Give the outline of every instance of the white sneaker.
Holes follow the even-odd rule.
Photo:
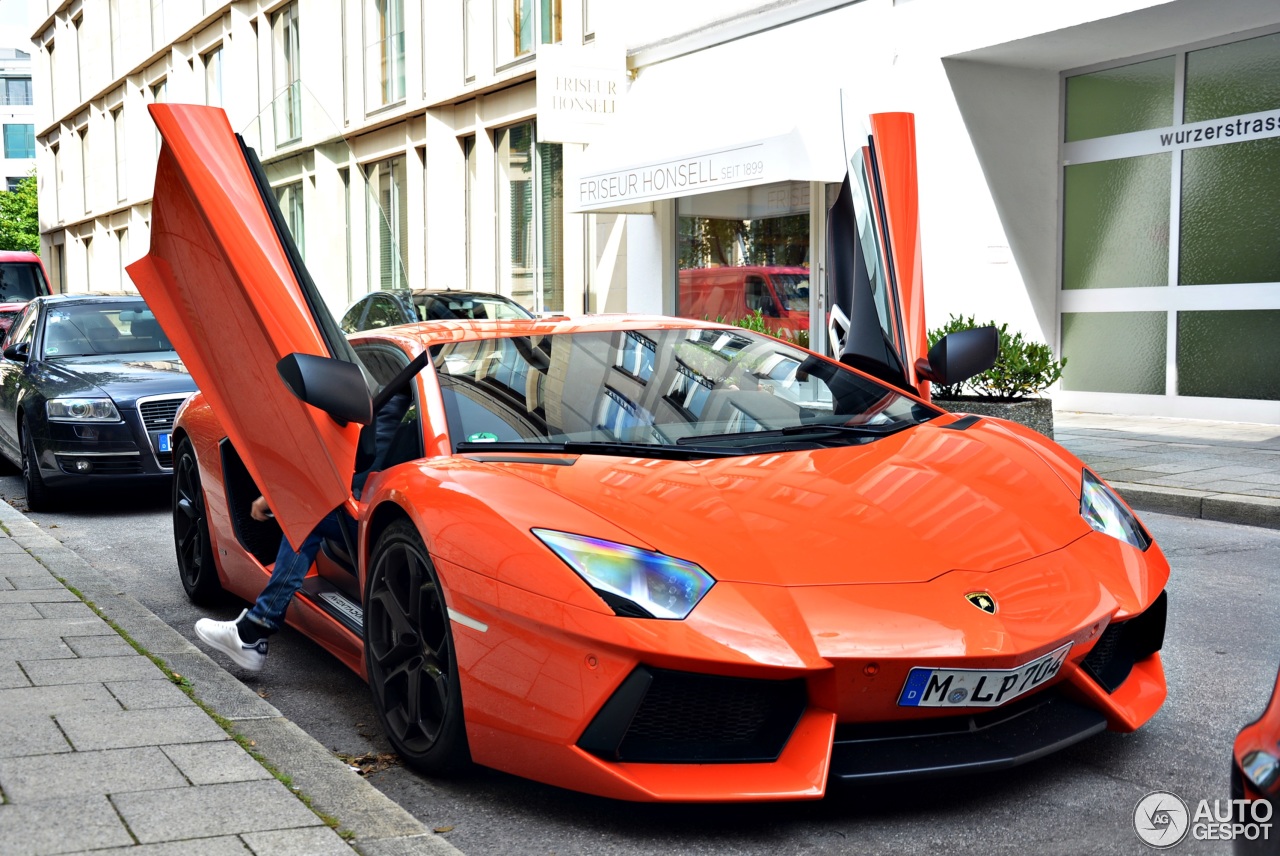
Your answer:
[[[264,638],[253,644],[245,644],[240,638],[236,624],[248,612],[246,608],[237,619],[229,621],[216,621],[206,618],[199,619],[195,625],[195,631],[199,638],[211,647],[226,655],[242,668],[253,671],[260,671],[264,665],[268,649],[268,640]]]

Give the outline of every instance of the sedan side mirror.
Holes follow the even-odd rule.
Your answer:
[[[3,356],[9,360],[23,363],[27,362],[29,353],[29,343],[23,342],[16,344],[7,346],[3,352]]]
[[[362,371],[356,364],[331,358],[299,353],[295,353],[282,358],[277,364],[277,369],[286,386],[297,398],[325,412],[342,426],[352,422],[364,425],[371,423],[373,418],[372,399]]]
[[[960,383],[994,366],[999,353],[1000,339],[998,329],[992,326],[985,326],[951,333],[943,337],[929,350],[927,359],[917,360],[915,367],[921,378],[942,385],[952,385]]]

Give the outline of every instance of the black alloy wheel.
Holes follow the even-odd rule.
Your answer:
[[[22,460],[22,473],[28,510],[37,512],[52,510],[54,506],[53,492],[44,481],[39,471],[38,458],[33,441],[24,425],[18,428],[21,436]]]
[[[202,605],[210,605],[218,602],[225,593],[218,576],[209,534],[204,498],[196,455],[191,441],[184,437],[176,449],[173,480],[172,509],[174,540],[181,581],[190,601]]]
[[[405,762],[427,773],[442,775],[458,772],[470,764],[470,756],[465,731],[457,663],[442,585],[415,526],[406,519],[390,525],[377,540],[367,577],[364,604],[365,661],[375,708],[385,734]]]

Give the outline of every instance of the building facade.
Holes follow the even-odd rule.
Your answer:
[[[787,291],[767,298],[810,317],[811,342],[821,348],[829,300],[824,275],[826,212],[871,112],[906,111],[916,114],[925,278],[931,327],[956,314],[996,320],[1048,342],[1069,361],[1057,402],[1068,408],[1280,423],[1280,63],[1280,7],[1271,0],[783,0],[649,0],[642,13],[602,0],[238,0],[32,0],[43,246],[55,280],[68,290],[129,286],[121,267],[146,248],[156,139],[144,107],[157,100],[219,104],[262,157],[309,266],[335,312],[365,290],[401,286],[498,290],[540,312],[689,311],[679,271],[710,268],[788,269]]]
[[[36,150],[34,130],[34,112],[32,92],[32,64],[30,52],[19,48],[0,48],[0,128],[3,132],[3,159],[1,169],[5,183],[5,190],[14,190],[20,180],[34,173],[36,166]]]

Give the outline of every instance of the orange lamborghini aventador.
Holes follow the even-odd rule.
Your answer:
[[[152,105],[163,140],[156,181],[150,253],[128,269],[201,388],[176,420],[174,529],[182,582],[195,600],[223,590],[251,600],[265,584],[281,532],[297,544],[326,513],[343,506],[352,519],[344,538],[326,546],[287,620],[367,679],[385,732],[406,761],[432,773],[474,762],[571,789],[628,800],[733,801],[821,798],[829,782],[903,779],[1003,768],[1037,758],[1103,730],[1132,731],[1150,718],[1166,698],[1161,659],[1169,563],[1130,508],[1077,458],[1040,435],[1000,420],[947,413],[928,403],[928,381],[953,381],[992,365],[994,330],[952,335],[926,355],[912,123],[909,114],[877,115],[831,215],[829,272],[847,300],[837,360],[731,326],[660,317],[611,316],[502,322],[441,321],[341,336],[294,246],[259,159],[214,107]],[[386,464],[354,499],[351,476],[366,465],[367,424],[395,390],[414,396]],[[276,521],[252,521],[249,504],[265,493]]]

